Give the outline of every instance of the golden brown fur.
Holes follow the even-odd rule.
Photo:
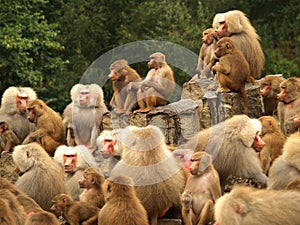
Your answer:
[[[259,118],[259,119],[262,125],[262,130],[261,135],[262,139],[265,143],[265,145],[261,151],[259,152],[259,156],[262,166],[264,174],[268,174],[269,169],[272,163],[276,158],[282,154],[282,152],[283,146],[286,140],[285,136],[280,129],[275,118],[271,116],[263,116]]]
[[[127,61],[123,59],[114,62],[110,65],[110,69],[111,73],[110,72],[109,77],[112,81],[113,87],[114,92],[110,102],[110,106],[112,106],[116,112],[132,112],[132,110],[136,108],[136,103],[135,94],[131,91],[127,89],[127,85],[130,83],[134,86],[134,83],[131,83],[132,82],[140,81],[141,79],[140,75],[132,68],[129,66]]]
[[[50,156],[53,156],[55,151],[58,146],[64,144],[66,140],[65,134],[65,130],[62,121],[62,119],[57,112],[56,112],[48,106],[41,100],[37,99],[38,100],[33,100],[28,102],[27,111],[28,109],[28,118],[31,122],[35,124],[35,131],[31,132],[24,141],[23,144],[27,144],[32,142],[36,142],[40,144],[47,151]]]
[[[134,188],[132,179],[126,176],[109,177],[105,182],[104,189],[107,194],[106,199],[106,203],[99,213],[98,218],[98,225],[110,225],[114,224],[131,225],[149,225],[147,213],[137,196]]]
[[[205,152],[200,151],[193,154],[190,159],[191,164],[190,167],[190,174],[186,184],[185,189],[182,195],[182,215],[184,224],[198,225],[199,224],[207,224],[213,220],[214,208],[214,204],[216,200],[222,195],[220,184],[219,176],[212,163],[212,157]]]
[[[272,75],[268,75],[260,80],[260,84],[261,88],[260,93],[262,95],[263,99],[265,115],[271,115],[269,116],[277,115],[277,110],[278,100],[277,96],[280,92],[280,83],[284,81],[286,79],[281,76]]]
[[[16,97],[20,94],[29,96],[27,100],[32,100],[36,99],[37,96],[35,92],[32,88],[26,87],[9,87],[9,88],[5,90],[2,96],[1,106],[0,111],[0,120],[2,121],[6,121],[11,129],[15,132],[20,141],[23,141],[28,134],[34,129],[34,125],[29,122],[27,118],[27,112],[20,112],[20,111],[16,103]]]
[[[292,181],[296,179],[300,179],[300,133],[296,133],[288,137],[284,146],[282,155],[275,159],[275,160],[270,168],[269,172],[268,189],[283,189]]]
[[[244,13],[238,10],[233,10],[224,13],[220,13],[216,14],[213,20],[213,28],[217,29],[220,25],[219,23],[223,16],[224,17],[227,29],[226,36],[230,36],[234,42],[237,48],[241,50],[245,57],[249,65],[250,69],[250,75],[255,78],[259,78],[261,75],[261,71],[263,70],[265,59],[260,43],[260,38],[256,32],[255,28],[251,24],[249,20]]]
[[[29,217],[28,218],[26,221],[27,222],[23,225],[60,225],[59,221],[58,220],[55,216],[55,215],[49,212],[43,211],[41,212],[39,212],[35,213]]]
[[[162,106],[167,104],[167,101],[173,92],[175,88],[175,83],[173,70],[171,68],[166,62],[165,55],[159,52],[156,52],[151,55],[148,63],[148,67],[151,68],[147,75],[145,79],[141,82],[140,87],[137,91],[137,98],[138,104],[140,109],[133,111],[136,112],[147,112],[153,109],[158,106]]]
[[[287,224],[294,225],[299,223],[300,217],[300,208],[298,206],[300,199],[300,192],[294,191],[280,190],[282,191],[249,188],[251,187],[240,186],[235,188],[229,193],[224,195],[218,199],[215,208],[215,218],[217,222],[215,225],[246,225],[261,224],[278,225]]]
[[[72,197],[66,194],[60,194],[55,196],[52,200],[53,205],[52,203],[51,211],[53,211],[55,215],[59,214],[62,215],[65,220],[72,225],[76,225],[80,224],[85,225],[97,225],[98,223],[98,218],[99,208],[93,206],[86,202],[78,202],[72,199]]]
[[[70,92],[72,103],[66,106],[63,113],[63,123],[67,131],[67,142],[68,146],[82,145],[86,145],[92,148],[97,147],[95,142],[97,137],[103,129],[103,115],[109,112],[104,102],[104,96],[102,88],[97,84],[89,84],[85,85],[81,84],[77,84],[72,87]],[[88,97],[81,95],[80,91],[88,91],[89,95]]]
[[[65,185],[65,180],[63,172],[56,162],[52,159],[40,145],[36,143],[32,143],[25,145],[19,145],[15,147],[13,154],[13,159],[20,172],[23,176],[20,176],[16,182],[16,186],[31,197],[45,210],[49,210],[51,206],[51,199],[57,194],[66,192]]]
[[[4,121],[3,121],[1,122],[0,123],[0,137],[4,143],[4,144],[5,145],[0,147],[0,152],[2,151],[8,153],[8,152],[12,152],[14,147],[19,144],[20,144],[20,140],[19,139],[13,131],[9,128],[8,124]]]
[[[167,149],[162,131],[156,126],[149,125],[146,127],[140,127],[130,126],[122,130],[118,136],[119,140],[123,146],[123,149],[120,162],[119,161],[112,171],[112,176],[126,175],[132,178],[134,182],[138,198],[140,199],[147,212],[151,222],[151,225],[157,224],[158,216],[167,210],[172,207],[180,207],[181,205],[180,197],[185,185],[185,173],[178,165],[176,160],[173,156],[171,152]]]
[[[186,148],[195,150],[196,151],[205,151],[213,156],[213,163],[215,168],[219,174],[222,188],[224,188],[225,180],[231,175],[246,178],[252,178],[257,182],[266,185],[267,181],[267,177],[262,171],[259,159],[255,151],[252,146],[259,130],[253,124],[247,115],[236,115],[231,118],[212,127],[201,131],[196,135],[187,143]]]
[[[12,213],[11,209],[10,209],[7,201],[3,199],[0,198],[0,224],[3,225],[17,225],[17,224],[12,214]]]
[[[85,169],[83,175],[79,181],[79,186],[85,190],[79,196],[80,201],[87,202],[90,204],[99,208],[102,208],[105,203],[104,196],[103,188],[102,186],[104,182],[105,178],[104,177],[99,171],[92,167],[88,167],[90,168]]]
[[[217,48],[214,54],[219,58],[219,62],[211,68],[217,72],[217,76],[220,86],[220,88],[216,91],[223,92],[228,92],[233,91],[240,92],[243,98],[244,102],[244,113],[248,116],[248,99],[245,88],[245,85],[250,75],[249,65],[246,60],[242,52],[236,48],[234,42],[228,37],[224,37],[217,42]]]
[[[291,130],[295,131],[298,129],[292,129],[288,130],[286,129],[286,125],[290,126],[294,124],[288,124],[289,119],[292,119],[300,115],[300,78],[296,77],[291,77],[281,83],[280,86],[281,90],[278,96],[279,103],[278,104],[278,115],[281,129],[284,133],[285,135],[289,135],[292,133]],[[293,119],[292,121],[289,122],[293,122]]]

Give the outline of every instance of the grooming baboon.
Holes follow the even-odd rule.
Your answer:
[[[58,147],[56,153],[55,151],[54,159],[61,167],[64,171],[66,175],[66,189],[68,194],[71,195],[74,200],[79,200],[79,195],[82,193],[83,189],[79,187],[78,181],[82,176],[85,169],[89,167],[93,167],[99,169],[94,157],[90,151],[90,149],[82,145],[79,145],[74,147],[70,147],[63,145]]]
[[[120,113],[130,113],[135,109],[137,105],[136,94],[136,90],[134,87],[135,81],[141,81],[140,75],[133,69],[129,66],[127,61],[123,59],[113,62],[110,66],[110,73],[108,77],[112,81],[114,93],[110,102],[110,107],[111,105],[115,112]],[[131,86],[129,88],[129,82]]]
[[[103,188],[102,186],[104,182],[105,178],[104,177],[99,171],[92,167],[90,167],[86,169],[85,170],[80,180],[79,179],[79,184],[80,188],[84,188],[84,190],[80,195],[79,197],[80,201],[86,202],[99,208],[101,208],[105,204]]]
[[[77,84],[72,87],[70,93],[72,101],[64,110],[63,115],[63,122],[67,130],[67,144],[70,146],[81,145],[85,145],[91,148],[96,148],[96,138],[100,133],[102,129],[102,123],[103,115],[108,112],[107,108],[104,102],[103,90],[99,85],[95,84],[91,84],[85,85],[81,84]]]
[[[300,192],[283,190],[272,190],[258,189],[242,186],[237,186],[232,189],[231,192],[224,195],[217,200],[215,207],[215,220],[217,221],[214,225],[251,225],[258,224],[281,225],[285,224],[294,225],[299,224],[300,216],[300,208],[298,206],[300,199]]]
[[[31,88],[27,87],[10,87],[6,89],[2,96],[1,106],[0,111],[0,121],[6,121],[10,128],[12,129],[19,139],[22,142],[29,133],[34,129],[34,125],[29,122],[27,118],[27,114],[26,110],[28,101],[36,99],[36,95],[35,91]]]
[[[280,85],[281,90],[279,94],[278,95],[278,115],[281,129],[284,133],[286,135],[290,135],[292,130],[296,131],[297,129],[295,128],[291,129],[290,126],[296,126],[296,122],[295,124],[293,123],[295,118],[299,117],[300,113],[300,78],[296,77],[291,77],[286,80],[283,81]],[[290,122],[289,119],[293,119]],[[286,128],[290,128],[287,131]]]
[[[291,182],[297,179],[300,179],[300,133],[296,133],[288,137],[285,144],[284,143],[283,151],[282,155],[275,159],[269,170],[269,179],[267,185],[269,189],[284,189]]]
[[[219,38],[230,37],[233,41],[236,47],[241,50],[247,61],[249,65],[250,69],[250,74],[253,78],[251,79],[253,83],[255,78],[259,78],[261,76],[261,72],[264,66],[265,59],[260,42],[260,38],[256,32],[255,28],[251,24],[249,20],[244,13],[238,10],[234,10],[223,13],[217,13],[213,20],[213,28],[217,29],[217,34]]]
[[[16,169],[19,173],[21,175],[16,182],[16,186],[19,188],[35,200],[43,209],[48,211],[51,206],[51,199],[57,194],[66,192],[65,184],[65,180],[63,172],[57,164],[38,143],[34,142],[26,145],[19,145],[15,147],[13,154],[13,159],[16,165]]]
[[[3,225],[17,225],[17,224],[13,216],[11,209],[10,209],[7,201],[3,199],[0,198],[0,224]]]
[[[65,144],[66,137],[65,136],[65,130],[62,121],[62,119],[57,112],[56,112],[48,106],[47,106],[41,99],[33,100],[28,102],[27,108],[28,112],[28,117],[29,121],[35,124],[35,130],[30,133],[23,142],[23,144],[27,144],[33,142],[39,143],[50,156],[53,156],[58,146]]]
[[[179,165],[166,145],[164,136],[160,128],[149,124],[147,127],[143,127],[129,126],[122,130],[118,135],[118,139],[123,147],[122,152],[121,159],[113,169],[110,176],[126,175],[133,179],[137,195],[145,208],[149,216],[151,225],[156,225],[158,218],[162,216],[172,207],[177,209],[181,208],[181,202],[180,197],[185,185],[185,172]]]
[[[283,146],[286,140],[285,136],[280,129],[275,118],[271,116],[263,116],[259,118],[259,119],[262,125],[262,130],[260,135],[265,144],[261,151],[259,152],[259,156],[262,166],[264,174],[268,174],[269,169],[272,163],[276,158],[282,154],[282,152]]]
[[[133,182],[131,178],[126,176],[118,176],[114,177],[111,177],[106,180],[104,186],[104,190],[107,194],[106,198],[106,202],[104,206],[100,211],[98,217],[98,225],[110,225],[114,224],[131,225],[149,225],[147,213],[137,196],[135,191]]]
[[[212,157],[208,153],[204,152],[195,152],[190,159],[191,164],[190,167],[190,175],[188,179],[186,184],[185,189],[182,195],[182,215],[184,224],[196,225],[200,224],[201,225],[207,224],[213,220],[214,210],[214,204],[217,198],[219,198],[222,194],[220,184],[219,176],[212,163]]]
[[[148,62],[148,66],[150,70],[147,74],[146,78],[140,83],[140,87],[137,91],[137,99],[138,105],[140,109],[133,111],[136,112],[147,112],[153,109],[158,106],[163,106],[167,104],[167,100],[172,94],[175,88],[175,84],[174,75],[173,71],[169,65],[167,64],[165,55],[159,52],[157,52],[150,55],[150,61]]]
[[[286,79],[281,76],[275,75],[269,75],[264,77],[260,80],[260,84],[261,88],[260,93],[261,94],[263,98],[264,110],[264,114],[272,116],[277,114],[278,97],[277,96],[280,92],[280,83],[284,81]]]
[[[87,225],[98,225],[98,214],[100,209],[95,206],[93,206],[86,202],[79,202],[75,201],[72,197],[66,194],[60,194],[55,196],[52,200],[52,204],[51,211],[56,215],[58,214],[63,216],[64,219],[71,225],[80,225],[78,224]]]
[[[238,177],[249,178],[265,186],[267,182],[267,176],[263,173],[260,161],[255,150],[259,151],[263,148],[264,144],[258,134],[260,131],[261,127],[257,127],[260,122],[256,120],[256,124],[254,124],[254,120],[245,115],[235,115],[233,117],[210,128],[202,130],[189,141],[186,145],[186,149],[193,149],[196,151],[205,151],[213,156],[213,164],[215,168],[219,173],[222,190],[224,190],[225,185],[225,181],[229,176],[234,175]]]
[[[217,92],[229,92],[231,91],[240,92],[243,98],[244,102],[244,113],[248,116],[248,99],[245,87],[246,82],[250,75],[249,65],[242,52],[236,48],[233,41],[228,37],[224,37],[217,42],[217,48],[214,54],[219,58],[219,62],[211,68],[217,72],[217,76],[220,86]]]

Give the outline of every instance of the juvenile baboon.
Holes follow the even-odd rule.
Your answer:
[[[264,66],[265,59],[260,42],[260,38],[256,32],[255,28],[251,24],[249,20],[244,13],[238,10],[233,10],[223,13],[217,13],[213,20],[213,28],[217,29],[217,33],[219,38],[230,37],[233,41],[236,47],[241,50],[247,61],[249,65],[250,70],[250,74],[253,78],[252,79],[252,83],[254,78],[258,78],[261,76],[261,72]]]
[[[207,224],[213,220],[214,210],[214,204],[216,200],[222,195],[220,184],[219,176],[212,163],[212,157],[205,152],[195,152],[190,159],[191,164],[190,167],[190,175],[188,179],[186,184],[185,189],[182,195],[182,215],[184,224],[198,225]]]
[[[95,206],[93,206],[86,202],[79,202],[75,201],[72,197],[66,194],[60,194],[55,196],[52,200],[52,204],[51,211],[56,215],[62,215],[65,220],[72,225],[80,225],[78,224],[87,225],[98,225],[98,214],[100,209]]]
[[[81,84],[77,84],[72,87],[70,93],[72,101],[64,110],[63,115],[63,122],[67,130],[67,142],[68,146],[81,145],[85,145],[91,148],[95,148],[96,144],[95,142],[97,137],[100,133],[102,129],[102,123],[103,117],[108,111],[106,106],[104,102],[104,97],[102,88],[96,84],[89,84],[85,85]]]
[[[41,100],[37,99],[38,100],[33,100],[28,102],[27,108],[28,112],[28,117],[29,121],[35,124],[35,130],[30,133],[23,142],[23,144],[27,144],[33,142],[39,143],[50,156],[53,156],[56,149],[59,145],[65,144],[66,137],[65,136],[65,130],[62,121],[62,119],[57,112],[56,112],[48,106]]]
[[[100,211],[98,217],[98,225],[110,225],[114,224],[131,225],[149,225],[147,213],[137,196],[135,191],[133,182],[131,178],[126,176],[118,176],[114,177],[111,177],[106,180],[104,186],[104,190],[106,194],[106,202],[104,206]]]
[[[33,214],[27,218],[25,225],[60,225],[59,221],[58,220],[55,216],[55,215],[49,212],[43,211],[41,211]]]
[[[300,113],[300,78],[295,77],[291,77],[281,83],[280,86],[281,90],[279,94],[278,95],[278,115],[281,129],[284,133],[286,135],[291,134],[291,130],[287,131],[285,127],[289,119],[294,119],[295,117],[299,117]],[[289,123],[287,127],[293,125]],[[294,129],[295,131],[298,129]]]
[[[129,66],[127,61],[123,59],[113,62],[110,66],[110,73],[108,77],[112,81],[114,93],[110,102],[110,106],[112,106],[115,112],[120,113],[129,113],[133,111],[136,107],[137,102],[136,97],[136,91],[135,87],[136,81],[141,81],[140,75],[132,68]],[[129,85],[130,82],[130,87]]]
[[[197,79],[202,78],[211,78],[213,77],[213,73],[211,69],[217,61],[217,59],[214,53],[214,52],[216,48],[216,41],[215,32],[213,28],[209,28],[205,30],[204,30],[202,34],[202,46],[201,46],[198,58],[198,62],[196,70],[196,75],[188,82],[191,82]]]
[[[34,129],[34,125],[29,122],[27,118],[27,112],[26,110],[28,101],[36,99],[36,95],[35,91],[31,88],[27,87],[10,87],[6,89],[2,96],[1,106],[0,111],[0,121],[6,121],[10,128],[12,129],[19,139],[22,142],[29,133],[31,131]]]
[[[129,126],[123,129],[118,135],[118,139],[123,147],[122,152],[121,159],[113,169],[110,176],[116,176],[125,175],[130,177],[133,179],[137,195],[145,208],[149,216],[151,225],[156,225],[158,218],[162,216],[171,208],[181,208],[181,203],[180,196],[184,189],[185,181],[185,171],[179,165],[166,145],[164,136],[160,128],[149,124],[147,127],[143,127]],[[178,213],[180,214],[180,209]]]
[[[283,190],[271,190],[259,189],[243,186],[236,186],[231,192],[224,195],[217,200],[215,207],[215,218],[216,222],[215,225],[246,225],[261,224],[278,225],[287,224],[294,225],[299,224],[300,216],[300,208],[295,206],[299,205],[300,197],[300,192]]]
[[[6,201],[10,211],[12,212],[7,214],[10,215],[11,215],[16,224],[17,225],[24,225],[26,219],[26,215],[24,210],[21,206],[17,199],[15,195],[7,189],[0,189],[0,199]],[[0,214],[2,214],[1,210],[0,209]],[[3,224],[1,223],[0,223],[1,225]]]
[[[260,84],[261,88],[260,93],[261,94],[263,98],[264,110],[264,114],[272,116],[277,114],[278,97],[277,96],[280,92],[280,83],[284,81],[286,79],[281,76],[277,75],[269,75],[264,77],[260,80]]]
[[[16,182],[16,186],[21,190],[27,194],[37,202],[44,210],[48,211],[51,206],[51,199],[57,194],[66,192],[65,184],[65,180],[63,172],[57,164],[38,143],[34,142],[26,145],[19,145],[15,147],[13,154],[13,159],[16,165],[16,169],[19,173],[21,175]]]
[[[74,200],[79,200],[79,195],[82,193],[83,189],[79,187],[78,181],[82,176],[85,169],[89,167],[93,167],[99,169],[97,164],[93,156],[88,148],[82,145],[80,145],[73,147],[69,147],[65,145],[60,145],[57,149],[54,156],[54,160],[60,165],[62,170],[64,170],[66,176],[65,180],[66,184],[66,189],[68,194],[71,195]]]
[[[272,163],[276,158],[282,154],[282,152],[283,146],[286,140],[285,136],[280,129],[275,118],[271,116],[263,116],[259,118],[259,120],[262,125],[262,130],[260,134],[261,137],[265,144],[261,151],[259,152],[259,156],[262,166],[264,174],[268,174],[269,169]]]
[[[265,186],[267,182],[267,176],[263,173],[260,161],[255,150],[259,151],[263,148],[264,143],[258,135],[261,128],[257,127],[258,121],[254,125],[254,121],[245,115],[236,115],[225,121],[206,129],[200,131],[199,133],[189,140],[185,147],[188,149],[193,149],[196,151],[204,151],[213,156],[213,164],[215,168],[219,173],[222,191],[224,189],[226,180],[229,176],[234,175],[238,177],[254,179],[252,180]]]
[[[85,169],[83,175],[79,181],[79,184],[80,188],[84,188],[84,190],[80,195],[79,197],[80,201],[86,202],[99,208],[102,208],[105,202],[104,198],[104,194],[102,184],[103,184],[105,179],[104,177],[99,171],[92,167],[88,167],[90,168]]]
[[[0,147],[0,152],[3,153],[7,153],[12,152],[14,147],[19,144],[20,144],[20,140],[19,139],[14,132],[10,129],[8,125],[5,121],[1,121],[0,124],[0,137],[4,143],[4,144],[5,145]]]
[[[146,78],[140,83],[140,87],[137,91],[137,99],[138,105],[140,109],[133,111],[136,112],[147,112],[153,109],[158,106],[162,106],[167,104],[167,101],[173,92],[175,88],[175,84],[174,75],[173,71],[169,65],[167,64],[165,55],[159,52],[157,52],[150,55],[150,61],[148,62],[148,66],[150,70],[147,74]]]
[[[282,155],[275,159],[269,170],[269,179],[267,185],[269,189],[284,189],[291,182],[297,179],[300,179],[300,160],[299,162],[300,156],[300,133],[296,133],[288,137],[285,144],[284,143],[283,151]]]
[[[233,91],[240,92],[243,98],[244,102],[244,113],[248,116],[248,99],[247,94],[245,89],[245,85],[250,74],[249,65],[242,52],[236,48],[233,41],[228,37],[224,37],[217,42],[217,48],[214,54],[219,58],[219,62],[211,68],[217,72],[217,76],[220,86],[217,92],[228,92]]]

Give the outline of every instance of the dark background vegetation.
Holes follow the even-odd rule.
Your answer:
[[[171,42],[183,46],[198,55],[201,44],[201,34],[204,29],[212,26],[212,21],[215,14],[234,9],[238,9],[246,13],[261,38],[261,42],[266,58],[265,68],[262,75],[280,73],[287,77],[300,75],[300,0],[285,1],[279,0],[180,0],[165,0],[159,1],[149,0],[31,0],[0,0],[0,95],[8,86],[30,86],[37,92],[39,97],[60,113],[70,101],[69,91],[73,85],[80,82],[84,73],[91,64],[103,54],[127,43],[146,40],[155,40]],[[176,83],[180,85],[189,80],[191,76],[175,67]],[[147,63],[143,62],[131,65],[143,76],[147,73]],[[111,82],[107,81],[103,86],[106,103],[112,96]],[[105,68],[103,74],[108,75],[108,68]]]

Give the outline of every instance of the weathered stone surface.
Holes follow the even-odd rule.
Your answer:
[[[0,160],[0,177],[2,177],[6,178],[12,182],[14,183],[16,182],[18,178],[18,174],[14,171],[15,168],[15,164],[12,158],[12,154],[10,153],[5,153],[7,154],[2,154]]]

